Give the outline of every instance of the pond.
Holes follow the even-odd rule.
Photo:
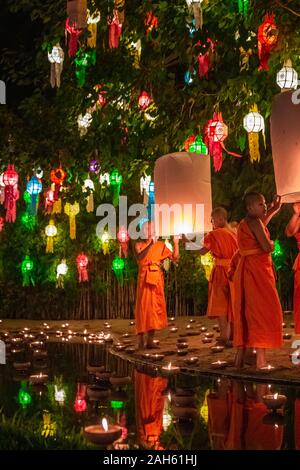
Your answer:
[[[0,366],[0,395],[1,405],[0,428],[0,449],[90,449],[95,448],[122,449],[162,449],[185,450],[216,449],[300,449],[300,388],[258,383],[233,381],[223,377],[209,377],[181,374],[166,377],[158,376],[154,366],[135,369],[132,364],[110,353],[110,345],[103,343],[64,342],[37,336],[30,338],[14,334],[15,342],[7,338],[7,364]],[[275,399],[265,396],[279,393]],[[102,425],[108,425],[108,430],[104,431]]]

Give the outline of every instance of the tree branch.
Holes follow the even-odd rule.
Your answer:
[[[299,13],[295,11],[289,7],[285,5],[284,5],[278,0],[276,0],[276,4],[280,7],[285,9],[292,13],[294,15],[298,17],[300,17],[300,11]]]

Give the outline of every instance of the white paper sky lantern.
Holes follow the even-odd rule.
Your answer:
[[[284,90],[293,89],[297,89],[298,81],[298,75],[296,71],[292,66],[292,62],[289,60],[285,62],[283,67],[277,74],[276,82],[279,87],[284,91]]]

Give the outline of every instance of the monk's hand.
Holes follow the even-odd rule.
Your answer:
[[[275,195],[271,204],[270,209],[273,213],[277,213],[280,209],[282,205],[281,198],[281,196],[277,195]]]
[[[300,202],[297,202],[293,204],[293,207],[294,213],[298,215],[299,217],[300,215]]]

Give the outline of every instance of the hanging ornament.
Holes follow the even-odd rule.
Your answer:
[[[205,395],[203,403],[200,409],[200,414],[202,418],[206,424],[208,423],[208,419],[209,411],[208,405],[207,398],[210,392],[210,391],[208,388],[205,393]]]
[[[30,284],[35,285],[34,281],[32,277],[32,273],[34,265],[33,266],[33,262],[30,258],[27,254],[22,262],[21,267],[23,278],[23,286],[30,286]]]
[[[87,268],[88,264],[88,257],[86,254],[82,253],[80,253],[77,257],[76,259],[77,267],[79,278],[79,282],[88,282],[88,272]]]
[[[146,33],[148,37],[152,37],[152,33],[153,35],[155,34],[158,27],[158,19],[151,10],[146,13],[145,21]]]
[[[186,151],[192,153],[196,153],[204,155],[208,155],[208,150],[200,135],[196,136],[194,135],[190,135],[186,140],[184,144],[184,147]]]
[[[75,400],[74,404],[74,408],[76,412],[80,413],[86,411],[87,405],[86,399],[85,399],[87,391],[87,385],[82,383],[77,383],[77,388]]]
[[[63,49],[61,48],[59,44],[57,44],[53,47],[51,52],[48,52],[48,59],[51,65],[50,68],[50,82],[53,89],[56,85],[56,87],[59,88],[61,83],[61,74],[63,69],[64,55]]]
[[[113,205],[116,206],[118,205],[119,201],[120,190],[122,183],[122,176],[118,171],[117,169],[114,169],[110,175],[109,181],[112,189],[113,197]]]
[[[103,253],[105,255],[109,253],[109,246],[111,237],[107,231],[104,231],[101,237],[101,241],[100,241]]]
[[[68,53],[69,57],[75,57],[77,52],[77,44],[78,38],[81,33],[81,30],[76,28],[76,26],[72,25],[70,22],[69,18],[67,18],[66,23],[65,29],[66,39],[69,33]]]
[[[210,278],[214,263],[213,257],[211,253],[211,251],[200,257],[202,266],[203,266],[205,272],[205,276],[208,282],[210,279]]]
[[[31,201],[28,210],[29,208],[29,213],[32,215],[37,215],[38,204],[39,194],[41,193],[42,189],[42,184],[40,180],[35,176],[32,176],[32,177],[29,181],[26,186],[26,190],[27,192],[30,196]]]
[[[2,232],[4,228],[5,224],[5,220],[4,217],[0,217],[0,232]]]
[[[90,172],[97,174],[99,173],[101,168],[100,163],[96,160],[92,160],[91,162],[90,160],[89,168]]]
[[[52,421],[51,414],[47,411],[45,410],[43,413],[43,422],[42,429],[41,433],[42,437],[46,438],[55,436],[57,428],[56,422]]]
[[[57,234],[57,229],[54,223],[54,220],[51,219],[45,229],[45,233],[47,237],[46,252],[47,253],[53,253],[54,249],[53,248],[54,246],[53,239]]]
[[[118,48],[119,46],[120,37],[122,33],[122,29],[125,17],[124,16],[124,1],[117,1],[115,0],[114,5],[113,14],[107,18],[107,22],[109,27],[109,48]]]
[[[200,78],[204,78],[202,77],[208,78],[208,73],[211,67],[213,60],[213,56],[215,49],[215,43],[209,38],[207,38],[206,41],[201,43],[200,41],[197,42],[194,47],[200,48],[200,52],[197,56],[198,66],[198,74]]]
[[[33,230],[35,227],[37,222],[36,217],[35,215],[31,215],[26,209],[26,212],[23,213],[21,217],[21,222],[24,227],[28,230]],[[25,190],[25,193],[23,194],[28,194]]]
[[[53,209],[54,199],[55,185],[53,182],[50,188],[46,191],[45,200],[45,213],[47,214],[51,214]]]
[[[66,393],[61,383],[58,385],[54,384],[54,398],[57,403],[62,406],[64,404],[66,397]]]
[[[239,13],[245,17],[246,17],[248,13],[250,0],[237,0],[238,2],[238,9]]]
[[[186,1],[190,14],[193,14],[195,22],[195,26],[197,30],[202,29],[203,21],[202,11],[201,4],[204,0],[186,0]]]
[[[77,78],[77,82],[79,87],[80,87],[84,86],[86,79],[86,71],[88,66],[91,65],[95,65],[96,63],[96,52],[95,50],[89,51],[84,51],[81,49],[79,49],[76,54],[75,63],[76,68],[75,70],[75,74]]]
[[[93,181],[89,178],[88,178],[84,181],[83,192],[88,192],[86,209],[88,213],[93,212],[94,210],[94,202],[93,193],[95,189],[95,187]]]
[[[265,15],[263,23],[259,26],[258,31],[258,54],[260,63],[259,70],[269,70],[268,60],[271,53],[277,44],[279,31],[275,22],[275,18],[273,14]]]
[[[184,75],[184,81],[186,85],[190,85],[192,84],[194,80],[194,76],[196,75],[196,72],[193,68],[192,72],[191,70],[187,70]]]
[[[34,168],[33,171],[34,175],[40,180],[44,177],[43,176],[44,173],[41,167],[36,167],[38,168]]]
[[[73,203],[75,204],[66,203],[64,207],[64,210],[65,214],[69,216],[70,233],[70,237],[72,240],[77,238],[76,237],[76,217],[80,211],[80,208],[78,202]]]
[[[152,180],[149,185],[148,205],[147,209],[148,215],[148,220],[150,221],[154,220],[154,210],[155,198],[154,183]]]
[[[228,128],[223,121],[222,117],[222,113],[214,113],[213,118],[206,123],[205,130],[205,143],[207,146],[209,155],[214,158],[213,159],[214,168],[216,172],[220,171],[222,164],[222,152],[223,150],[230,155],[237,157],[241,157],[241,155],[228,151],[225,147],[223,142],[227,138],[228,134]]]
[[[141,194],[143,197],[143,204],[146,206],[148,203],[149,188],[151,180],[151,175],[149,175],[143,174],[145,175],[140,178],[140,190]]]
[[[246,51],[242,46],[239,48],[240,54],[240,71],[246,70],[247,72],[249,69],[249,62],[250,58],[253,53],[252,49],[250,48]]]
[[[277,73],[276,81],[277,85],[281,88],[281,91],[287,91],[293,89],[297,89],[298,83],[298,75],[295,69],[292,68],[292,63],[290,59],[289,59],[284,62],[283,68]]]
[[[108,187],[110,184],[110,177],[109,173],[105,172],[107,173],[100,174],[99,179],[100,184],[103,185],[105,183],[106,183]]]
[[[142,110],[144,110],[148,108],[151,102],[151,98],[147,91],[142,91],[140,95],[139,94],[138,102],[139,108]]]
[[[51,171],[50,176],[51,182],[54,183],[55,187],[54,188],[54,201],[57,201],[59,198],[59,193],[63,184],[64,180],[65,179],[67,175],[65,171],[60,167]]]
[[[284,265],[285,261],[285,254],[283,249],[278,239],[277,238],[274,242],[274,250],[272,254],[273,261],[276,268],[276,270],[277,270],[281,269]]]
[[[140,63],[142,47],[141,41],[139,38],[136,42],[132,42],[129,44],[129,48],[132,53],[134,58],[133,65],[136,69],[139,69],[140,67]]]
[[[266,145],[265,140],[265,126],[263,117],[258,113],[258,109],[255,103],[252,108],[250,113],[249,113],[244,117],[243,124],[244,129],[248,132],[248,137],[250,158],[251,162],[256,161],[260,161],[259,140],[259,132],[262,131],[265,146]]]
[[[7,170],[3,174],[3,182],[5,186],[5,197],[4,206],[6,209],[6,222],[15,222],[16,218],[16,202],[19,198],[18,183],[18,175],[14,168],[14,165],[8,165]]]
[[[5,199],[5,185],[3,181],[3,179],[4,173],[3,173],[1,174],[0,175],[0,204],[3,204]]]
[[[87,11],[87,18],[88,30],[90,34],[87,40],[87,46],[91,48],[96,48],[97,36],[97,25],[100,21],[101,17],[99,10],[97,9],[91,14],[89,8]]]
[[[120,244],[120,246],[119,257],[121,258],[123,252],[125,258],[129,257],[128,256],[128,243],[130,238],[129,235],[128,231],[124,228],[122,227],[117,234],[117,238]]]
[[[68,269],[65,259],[62,259],[60,265],[59,263],[56,270],[57,274],[57,278],[56,287],[59,288],[64,288],[64,278],[67,273]]]
[[[27,387],[27,385],[25,381],[22,381],[21,384],[18,394],[18,401],[20,405],[24,408],[29,405],[30,405],[32,399]]]
[[[83,116],[81,113],[78,117],[77,121],[79,130],[80,136],[83,136],[87,134],[88,129],[92,123],[93,118],[91,113],[90,112],[86,112]]]
[[[125,265],[125,263],[123,259],[117,256],[116,256],[113,261],[112,264],[112,268],[116,277],[119,282],[122,282],[123,280],[123,273]]]

